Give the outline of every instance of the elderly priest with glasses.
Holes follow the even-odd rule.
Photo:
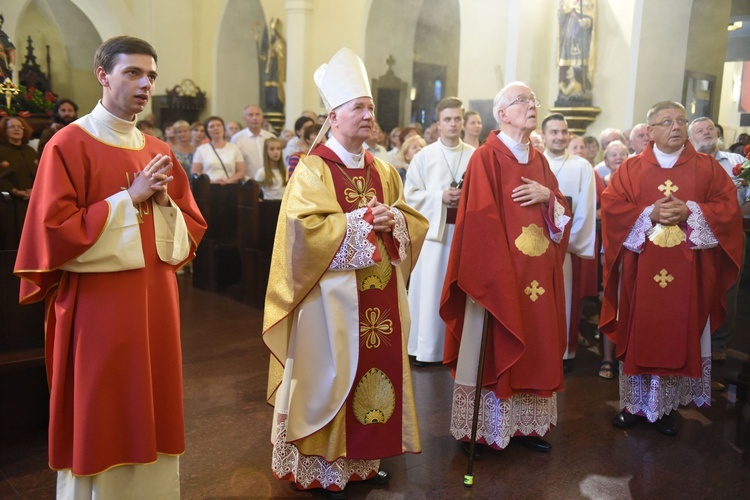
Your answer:
[[[537,127],[538,101],[526,84],[515,82],[504,87],[495,97],[493,113],[500,127],[473,154],[466,170],[439,313],[447,324],[444,361],[452,367],[455,378],[451,425],[451,432],[467,452],[473,449],[464,442],[471,440],[498,449],[505,448],[511,440],[537,451],[548,452],[552,446],[541,438],[557,420],[556,394],[563,388],[562,356],[565,351],[567,331],[562,267],[569,236],[570,211],[544,155],[530,147],[529,136]],[[472,432],[473,410],[479,398],[481,402],[476,435]],[[482,381],[480,394],[476,395],[477,379]],[[482,364],[479,357],[482,351],[486,354]],[[486,331],[486,343],[482,341],[484,327]]]
[[[620,367],[620,412],[613,420],[614,427],[629,428],[645,418],[663,434],[671,436],[677,434],[677,424],[669,413],[686,404],[709,405],[711,398],[711,364],[710,335],[724,321],[726,310],[725,294],[738,276],[743,234],[735,186],[717,161],[709,155],[698,153],[687,139],[687,121],[684,107],[677,102],[665,101],[654,105],[647,113],[648,128],[652,140],[642,153],[625,161],[618,169],[602,196],[602,230],[605,253],[604,290],[600,327],[616,344]]]

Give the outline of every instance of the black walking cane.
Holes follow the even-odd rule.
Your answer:
[[[473,471],[474,454],[476,443],[476,438],[478,425],[479,407],[481,400],[482,377],[485,359],[485,353],[487,341],[487,335],[489,320],[489,312],[485,309],[483,328],[482,332],[481,347],[477,375],[475,391],[475,399],[473,413],[471,436],[468,458],[468,463],[467,472],[464,477],[463,483],[465,487],[472,487],[474,482]]]

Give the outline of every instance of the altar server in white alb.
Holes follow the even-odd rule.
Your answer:
[[[571,204],[572,218],[569,242],[563,265],[564,286],[567,321],[567,347],[563,357],[564,371],[571,371],[579,340],[579,329],[580,301],[583,296],[582,290],[584,285],[581,281],[581,259],[593,259],[595,255],[596,203],[596,188],[594,171],[585,159],[568,153],[566,149],[570,140],[567,122],[562,114],[556,113],[548,116],[542,121],[542,130],[545,146],[544,153],[551,169],[558,181],[559,189]]]
[[[430,226],[425,240],[420,259],[412,274],[409,287],[409,306],[412,319],[407,352],[416,359],[412,362],[416,366],[423,366],[428,363],[442,362],[445,333],[445,325],[438,313],[439,303],[453,235],[457,206],[461,192],[460,185],[474,148],[464,143],[460,138],[463,127],[464,108],[462,102],[454,97],[446,97],[437,104],[436,110],[439,139],[421,150],[414,157],[407,172],[404,189],[406,202],[418,210],[428,219]]]

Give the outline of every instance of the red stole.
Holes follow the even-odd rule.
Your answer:
[[[372,255],[377,264],[357,273],[360,345],[358,364],[353,386],[345,404],[346,412],[346,457],[352,459],[376,459],[402,454],[402,409],[403,365],[401,318],[399,310],[397,273],[390,261],[398,256],[398,250],[391,233],[377,233],[372,230],[367,239],[377,247],[379,239],[383,246]],[[326,146],[318,146],[313,154],[320,156],[330,169],[338,201],[344,212],[351,212],[359,208],[361,203],[357,193],[364,193],[368,202],[375,195],[379,202],[385,202],[381,180],[370,153],[365,152],[365,169],[347,169],[336,155]],[[365,424],[362,423],[363,405],[366,400],[362,395],[369,392],[393,401],[393,413],[382,423],[383,415],[367,407]],[[373,271],[383,260],[387,262],[386,270]],[[364,217],[370,224],[374,220],[369,209]],[[373,283],[381,283],[387,280],[384,289],[380,289]],[[362,290],[360,285],[364,280],[366,289]]]

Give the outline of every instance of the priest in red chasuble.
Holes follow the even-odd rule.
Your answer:
[[[21,304],[46,300],[46,359],[50,393],[49,464],[57,472],[59,498],[117,497],[125,490],[135,498],[179,498],[179,455],[184,452],[184,437],[179,302],[175,271],[190,260],[207,226],[192,197],[186,175],[166,144],[135,129],[136,115],[145,108],[156,80],[156,53],[149,43],[132,37],[114,37],[100,46],[95,55],[95,74],[103,89],[102,98],[92,112],[56,133],[45,148],[34,184],[14,272],[21,278]]]
[[[427,220],[404,202],[402,184],[396,169],[365,151],[362,144],[371,136],[374,123],[374,107],[365,66],[355,53],[344,47],[315,72],[315,81],[329,113],[321,134],[331,127],[331,137],[300,161],[286,189],[279,216],[264,314],[264,341],[271,352],[268,400],[274,406],[272,471],[277,478],[294,482],[298,489],[322,489],[325,497],[345,498],[347,482],[369,480],[376,485],[386,482],[389,474],[380,469],[380,458],[421,451],[406,345],[410,325],[405,286],[427,232]]]
[[[487,310],[488,331],[481,391],[477,442],[498,449],[506,448],[511,439],[536,451],[549,451],[552,445],[541,438],[557,420],[556,393],[563,389],[562,359],[567,339],[563,266],[570,229],[571,213],[544,156],[529,145],[529,136],[536,127],[539,102],[529,87],[517,81],[505,87],[495,97],[493,112],[500,126],[473,155],[467,167],[439,312],[447,327],[443,362],[452,366],[455,377],[451,425],[451,434],[462,442],[470,439],[483,326]]]
[[[605,253],[604,272],[604,294],[600,327],[616,344],[620,367],[620,413],[613,419],[613,426],[627,429],[644,417],[666,435],[675,435],[678,427],[670,412],[692,401],[699,406],[710,404],[711,376],[710,335],[725,320],[725,293],[738,276],[743,234],[735,186],[714,157],[696,152],[687,138],[687,117],[682,104],[666,101],[654,105],[646,115],[651,141],[641,154],[626,160],[618,169],[602,196],[602,230]]]

